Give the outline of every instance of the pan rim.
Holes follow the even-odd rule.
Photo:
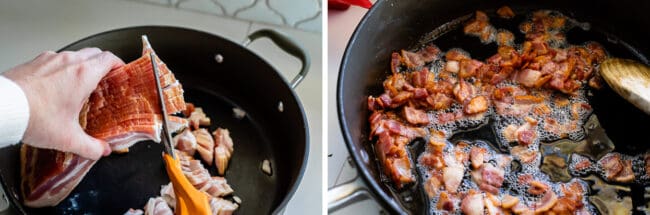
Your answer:
[[[295,90],[291,88],[286,79],[279,73],[277,69],[270,64],[266,59],[260,56],[246,47],[229,39],[223,37],[212,33],[196,29],[169,25],[138,25],[136,26],[132,26],[114,29],[93,34],[74,41],[60,49],[57,52],[63,51],[73,46],[78,43],[103,35],[117,32],[141,29],[164,29],[172,31],[183,31],[203,34],[208,36],[215,37],[229,43],[231,43],[241,48],[251,55],[256,57],[267,66],[274,71],[274,75],[279,77],[287,88],[292,98],[295,102],[300,112],[300,118],[303,124],[303,130],[305,137],[304,141],[305,147],[297,177],[291,185],[283,199],[273,210],[270,214],[280,214],[286,207],[294,195],[302,181],[303,177],[305,173],[308,160],[310,147],[310,137],[308,121],[306,117],[303,105],[300,99],[296,94]],[[27,214],[23,208],[23,206],[16,197],[8,193],[8,188],[0,169],[0,184],[7,195],[6,195],[14,209],[21,214]],[[15,145],[23,144],[22,142]]]
[[[342,90],[345,77],[345,72],[353,44],[355,44],[359,34],[366,28],[368,20],[370,16],[376,16],[377,10],[384,5],[387,1],[378,0],[363,17],[353,32],[346,46],[345,51],[340,64],[337,85],[336,102],[340,128],[347,147],[348,151],[357,167],[364,167],[365,165],[361,158],[362,157],[355,152],[358,150],[363,150],[356,147],[353,143],[353,139],[350,134],[349,129],[346,123],[347,119],[345,115],[345,109],[343,103],[343,97],[345,92]],[[357,172],[361,175],[363,180],[370,187],[371,194],[380,198],[375,198],[384,208],[390,210],[390,214],[406,214],[400,204],[393,199],[389,194],[384,191],[380,184],[376,181],[374,179],[370,172],[365,168],[357,168]]]

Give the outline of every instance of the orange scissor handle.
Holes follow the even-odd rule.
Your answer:
[[[180,168],[180,163],[178,159],[173,159],[170,155],[165,153],[163,157],[165,161],[167,173],[171,181],[176,198],[176,204],[175,215],[212,215],[207,194],[197,190],[189,181],[182,172]]]

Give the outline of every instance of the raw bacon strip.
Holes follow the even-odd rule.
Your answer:
[[[215,162],[219,175],[224,175],[225,171],[228,166],[228,164],[234,150],[233,141],[229,133],[228,129],[219,128],[212,133],[214,137],[215,144],[214,153]]]
[[[99,83],[80,113],[80,124],[89,135],[108,142],[113,150],[121,151],[142,140],[152,140],[159,142],[162,123],[152,68],[150,53],[154,52],[144,35],[143,37],[143,56],[136,60],[124,66],[109,72]],[[55,206],[61,201],[76,187],[96,161],[83,158],[74,154],[52,150],[35,148],[23,143],[21,150],[21,190],[25,205],[32,207]],[[163,62],[155,56],[155,61],[160,69],[160,78],[161,84],[164,88],[164,97],[168,113],[176,113],[185,109],[182,86]],[[187,126],[187,120],[171,116],[170,121],[170,130],[174,131]]]
[[[49,149],[36,148],[26,144],[22,144],[20,152],[21,164],[21,174],[22,178],[21,185],[22,195],[24,199],[24,205],[31,207],[41,207],[57,205],[62,200],[71,192],[95,163],[95,161],[84,158],[71,153],[65,153]]]
[[[201,191],[204,191],[210,195],[214,197],[220,197],[231,194],[233,190],[227,183],[225,178],[219,177],[211,177],[210,173],[204,167],[199,160],[195,160],[179,151],[177,151],[178,153],[181,165],[181,168],[184,174],[195,188]]]
[[[146,205],[145,206],[145,215],[173,215],[173,211],[172,210],[167,204],[163,198],[159,197],[155,198],[150,198]]]
[[[211,198],[210,201],[210,205],[212,212],[213,215],[231,215],[238,207],[238,205],[227,200],[225,200],[221,198]]]

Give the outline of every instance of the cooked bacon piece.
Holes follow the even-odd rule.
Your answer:
[[[503,6],[496,10],[497,15],[501,18],[508,19],[514,18],[515,14],[510,7],[506,6]]]
[[[519,198],[509,195],[508,196],[507,194],[503,196],[501,203],[501,207],[508,209],[513,207],[519,203]]]
[[[497,194],[499,189],[502,185],[504,180],[504,170],[496,167],[489,163],[485,163],[480,169],[472,171],[471,175],[474,182],[478,185],[481,190],[492,193],[493,194]]]
[[[482,42],[486,42],[489,38],[490,34],[490,30],[494,30],[492,26],[490,26],[489,21],[489,19],[485,13],[481,11],[476,11],[476,13],[475,18],[466,23],[463,29],[464,33],[466,34],[478,36],[481,40]]]
[[[509,46],[514,44],[514,36],[512,32],[505,30],[501,30],[497,33],[496,38],[497,45],[502,46]]]
[[[521,146],[513,146],[510,152],[513,156],[517,158],[523,163],[530,163],[534,161],[537,157],[537,155],[538,153],[534,151],[528,150],[527,147]]]
[[[515,205],[512,207],[511,208],[514,214],[520,214],[525,215],[534,214],[534,213],[527,205],[520,201]]]
[[[458,77],[462,79],[472,77],[476,76],[478,69],[484,64],[480,61],[479,61],[471,59],[464,59],[459,61],[459,68]]]
[[[538,85],[537,82],[541,79],[542,75],[541,71],[530,69],[526,69],[518,73],[517,78],[517,82],[527,87],[534,87]]]
[[[153,51],[147,39],[143,36],[143,56],[136,60],[124,66],[109,72],[99,83],[96,89],[91,94],[80,115],[80,123],[87,133],[110,144],[113,150],[122,150],[127,149],[136,142],[149,139],[160,142],[161,120],[158,95],[155,89],[155,78],[152,71],[152,60],[149,54]],[[74,154],[44,149],[37,149],[23,144],[21,151],[21,173],[22,179],[21,186],[25,205],[32,207],[40,207],[56,205],[68,195],[78,184],[95,162],[78,156]],[[160,69],[160,79],[168,114],[180,112],[186,108],[180,83],[176,80],[171,72],[161,60],[155,57],[155,61]],[[178,117],[170,117],[170,130],[175,131],[186,126],[187,121]]]
[[[574,170],[579,172],[583,172],[587,171],[592,168],[593,163],[588,159],[583,159],[577,163],[573,164],[572,165]]]
[[[435,93],[437,94],[432,94],[428,97],[426,99],[427,103],[435,110],[440,110],[449,108],[453,103],[454,102],[452,98],[443,93]]]
[[[483,199],[484,201],[485,208],[488,215],[502,215],[504,214],[503,210],[499,207],[498,207],[500,203],[499,201],[495,196],[488,193],[486,193],[486,197]]]
[[[544,194],[539,201],[539,202],[534,203],[534,212],[536,213],[540,213],[545,212],[551,209],[557,202],[558,198],[556,194],[552,191],[549,191]]]
[[[450,60],[445,63],[445,71],[447,71],[453,73],[458,73],[460,70],[460,65],[458,61]]]
[[[401,58],[400,54],[396,52],[393,52],[391,55],[391,70],[392,74],[396,74],[400,72]]]
[[[191,129],[185,129],[183,132],[173,137],[172,143],[174,144],[174,148],[175,148],[180,151],[182,151],[186,153],[191,156],[193,156],[198,146],[197,144],[197,140],[190,130]]]
[[[612,153],[606,156],[605,156],[598,161],[598,162],[602,169],[605,173],[606,178],[611,181],[612,180],[623,170],[624,166],[624,165],[620,157],[620,154],[616,153]]]
[[[441,187],[442,187],[442,184],[438,176],[431,176],[424,184],[424,188],[426,193],[429,198],[429,199],[433,198],[438,195],[439,192]]]
[[[485,161],[485,157],[487,153],[487,149],[481,147],[475,146],[471,148],[470,153],[470,158],[471,164],[473,169],[478,169],[482,166]]]
[[[443,191],[440,194],[437,205],[437,209],[440,210],[448,211],[450,212],[455,210],[454,198],[456,198],[454,196],[450,195],[447,192]]]
[[[623,163],[622,169],[619,173],[614,179],[614,181],[623,183],[627,183],[632,182],[635,180],[635,176],[632,167],[632,161],[630,160],[626,160],[622,161],[622,165]]]
[[[210,124],[210,119],[204,112],[202,108],[198,107],[196,107],[193,112],[192,111],[188,118],[190,125],[194,130],[199,129],[199,126],[209,126]]]
[[[427,114],[427,113],[422,110],[416,109],[412,107],[409,106],[405,106],[403,110],[403,114],[405,119],[410,123],[415,125],[422,124],[428,124],[429,122],[429,118]]]
[[[442,138],[442,140],[434,137],[429,137],[429,146],[425,152],[420,158],[420,163],[428,167],[439,170],[445,167],[445,161],[443,155],[443,150],[446,144]]]
[[[466,104],[464,108],[464,112],[467,114],[475,114],[482,113],[488,110],[488,102],[486,97],[484,96],[478,96],[473,98]]]
[[[475,90],[473,86],[469,83],[461,79],[457,85],[453,88],[453,93],[456,99],[459,103],[463,103],[467,100],[473,97]]]
[[[203,160],[204,161],[209,165],[212,165],[214,156],[214,148],[215,143],[214,140],[207,129],[203,128],[202,128],[192,132],[196,139],[198,145],[197,149],[199,154]]]
[[[548,190],[549,192],[549,186],[543,182],[535,180],[533,180],[529,182],[528,194],[529,193],[533,195],[540,195],[546,193]]]
[[[432,45],[429,45],[422,49],[416,53],[404,50],[401,51],[401,62],[406,66],[411,69],[417,68],[436,59],[437,55],[440,51],[438,48]]]
[[[470,59],[469,54],[459,49],[451,49],[446,52],[445,57],[447,61],[447,62],[454,61],[458,62],[465,59]]]
[[[150,198],[144,208],[145,210],[144,214],[147,215],[172,215],[174,214],[172,210],[167,204],[161,197],[157,197],[155,198]]]
[[[533,119],[529,118],[527,119],[531,119],[517,129],[515,133],[517,140],[520,145],[527,146],[533,143],[537,138],[537,133],[535,128],[537,122]]]
[[[429,72],[429,71],[426,67],[422,69],[422,70],[414,72],[411,72],[411,83],[412,83],[414,87],[419,88],[425,87],[428,81],[435,78],[433,73]]]
[[[214,154],[215,162],[219,175],[224,175],[230,159],[234,150],[234,146],[232,138],[231,138],[228,129],[218,128],[213,133],[215,146],[214,150]]]
[[[468,195],[462,200],[461,205],[461,210],[464,214],[471,215],[482,215],[484,214],[484,210],[485,204],[484,206],[483,196],[479,193],[472,192],[470,191]]]
[[[462,179],[464,175],[464,167],[459,165],[451,165],[449,166],[444,168],[443,171],[443,175],[442,175],[445,188],[448,192],[452,193],[456,193],[462,181]]]

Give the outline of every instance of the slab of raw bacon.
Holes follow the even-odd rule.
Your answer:
[[[155,84],[155,78],[153,74],[150,53],[154,52],[145,36],[143,36],[143,56],[136,60],[122,67],[109,72],[100,82],[95,91],[91,94],[80,115],[80,123],[87,133],[94,137],[108,142],[113,150],[124,150],[140,140],[152,140],[159,142],[162,123]],[[41,207],[57,205],[61,201],[76,187],[96,161],[83,158],[75,154],[46,149],[35,148],[23,143],[21,150],[21,185],[24,204],[30,207]],[[155,61],[160,69],[160,79],[164,94],[168,114],[180,112],[185,109],[185,104],[182,87],[168,68],[161,60],[155,57]],[[170,116],[170,130],[175,131],[187,126],[187,120],[178,117]]]

